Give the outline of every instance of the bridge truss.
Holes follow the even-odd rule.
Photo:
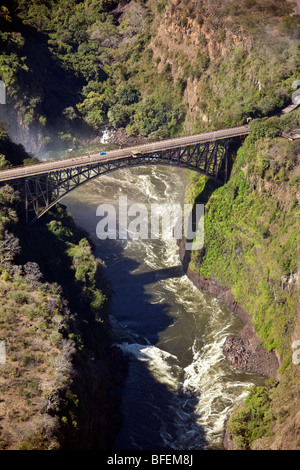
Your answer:
[[[182,147],[171,148],[148,153],[141,153],[111,160],[99,160],[95,162],[81,164],[51,171],[9,181],[8,184],[13,185],[20,195],[17,209],[19,214],[25,216],[26,223],[32,224],[71,191],[83,184],[106,173],[128,167],[134,167],[142,165],[170,165],[193,170],[206,175],[221,184],[227,181],[227,161],[228,139],[211,142],[198,143]]]

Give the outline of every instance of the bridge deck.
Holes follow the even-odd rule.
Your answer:
[[[128,158],[133,153],[148,154],[170,149],[174,149],[179,147],[190,146],[201,143],[218,141],[240,136],[244,136],[250,134],[250,128],[247,124],[243,126],[224,129],[183,137],[158,141],[145,144],[133,147],[108,151],[105,155],[101,156],[98,154],[83,155],[75,158],[70,157],[66,159],[48,161],[26,166],[20,166],[0,171],[0,182],[22,179],[33,176],[45,174],[66,169],[74,168],[91,165],[101,162],[109,162],[124,158]]]

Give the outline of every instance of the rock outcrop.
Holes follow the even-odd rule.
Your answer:
[[[179,244],[180,259],[182,263],[184,271],[188,277],[199,290],[203,290],[210,293],[216,297],[222,299],[227,307],[241,319],[244,325],[243,329],[237,337],[228,336],[223,346],[224,356],[233,367],[258,374],[267,377],[278,377],[277,371],[280,365],[279,359],[275,353],[266,351],[260,344],[260,339],[256,333],[248,314],[239,303],[235,301],[234,297],[229,290],[217,284],[212,280],[204,278],[190,269],[189,265],[190,257],[190,253],[186,251],[183,239]]]

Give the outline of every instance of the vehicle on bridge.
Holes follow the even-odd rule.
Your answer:
[[[106,158],[94,158],[96,155],[84,155],[67,159],[55,160],[24,166],[0,170],[0,186],[10,182],[22,196],[19,201],[17,211],[23,214],[25,222],[32,224],[41,217],[52,207],[66,196],[72,190],[90,180],[106,173],[126,167],[131,167],[140,165],[153,164],[171,165],[192,170],[204,174],[221,184],[227,181],[227,159],[228,143],[233,137],[247,136],[250,132],[250,127],[246,125],[233,128],[222,129],[189,136],[180,137],[158,141],[122,149],[97,152],[97,154]]]

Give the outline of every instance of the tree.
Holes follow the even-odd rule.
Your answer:
[[[36,157],[29,157],[31,158],[27,158],[23,160],[23,164],[25,165],[29,165],[37,163],[39,163],[39,159]]]
[[[0,155],[0,169],[4,169],[10,167],[11,165],[9,161],[7,160],[6,159],[5,155],[1,154]]]
[[[132,85],[131,84],[127,84],[120,90],[118,94],[119,102],[120,104],[125,106],[130,105],[136,103],[140,100],[140,94],[138,90]]]
[[[8,232],[9,231],[5,231],[3,241],[0,242],[0,264],[4,265],[12,261],[16,255],[20,253],[21,249],[19,243],[19,239],[16,238],[13,234]]]
[[[77,105],[78,110],[84,117],[87,123],[96,129],[103,123],[105,111],[105,99],[103,95],[99,95],[97,92],[91,91],[83,102]]]
[[[24,265],[24,270],[26,279],[28,280],[32,287],[36,287],[39,284],[42,277],[42,272],[41,274],[39,266],[37,263],[33,262],[29,262]]]
[[[109,109],[107,116],[111,125],[116,128],[121,128],[125,127],[129,123],[130,113],[127,106],[123,106],[123,105],[117,103]]]

